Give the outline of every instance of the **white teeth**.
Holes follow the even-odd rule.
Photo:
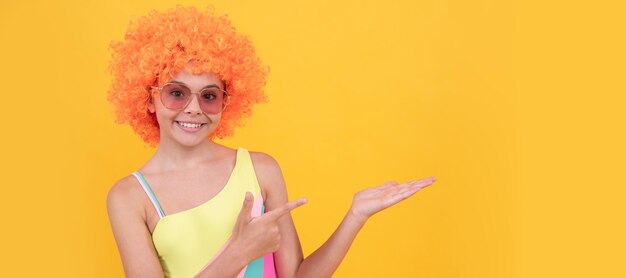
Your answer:
[[[180,124],[182,126],[189,128],[198,128],[203,125],[201,124],[194,124],[190,123],[178,122],[178,124]]]

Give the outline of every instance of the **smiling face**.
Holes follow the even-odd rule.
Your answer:
[[[208,139],[209,135],[214,131],[218,124],[221,117],[221,111],[217,112],[206,113],[202,110],[202,106],[199,98],[209,98],[208,94],[197,94],[208,88],[224,90],[224,84],[216,74],[212,73],[204,73],[195,75],[184,69],[171,77],[170,84],[176,84],[182,88],[188,88],[191,93],[190,100],[187,105],[179,109],[172,109],[165,107],[159,95],[153,96],[149,107],[150,113],[156,113],[156,115],[160,130],[160,144],[171,143],[176,143],[185,146],[192,146],[197,145]]]

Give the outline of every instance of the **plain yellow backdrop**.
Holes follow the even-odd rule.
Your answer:
[[[356,191],[394,179],[401,181],[436,175],[438,182],[410,199],[373,217],[358,237],[335,277],[624,277],[626,171],[625,104],[624,7],[606,0],[585,4],[536,1],[210,1],[4,1],[0,5],[0,50],[2,192],[0,196],[2,277],[123,277],[123,271],[105,211],[106,192],[115,181],[137,169],[154,153],[126,126],[116,125],[106,95],[110,80],[106,72],[110,41],[121,39],[129,21],[154,9],[165,9],[180,4],[204,7],[212,3],[218,12],[228,14],[237,29],[251,36],[263,61],[272,68],[267,87],[271,102],[257,106],[252,118],[231,138],[220,142],[272,154],[281,164],[291,199],[308,196],[310,203],[292,213],[306,254],[318,248],[338,225]]]

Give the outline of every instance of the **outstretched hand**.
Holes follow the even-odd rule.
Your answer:
[[[376,213],[397,203],[411,196],[423,188],[428,186],[437,180],[433,177],[422,179],[400,184],[394,181],[388,182],[382,185],[362,190],[354,195],[351,211],[357,219],[363,222]]]

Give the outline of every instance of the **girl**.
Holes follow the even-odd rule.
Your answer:
[[[146,143],[158,147],[154,155],[138,171],[118,181],[108,192],[107,207],[111,225],[127,277],[330,277],[338,267],[360,229],[372,215],[412,195],[436,180],[429,178],[401,184],[390,182],[355,194],[352,205],[337,229],[325,243],[305,259],[289,212],[305,203],[306,198],[288,202],[286,188],[278,163],[269,155],[240,148],[234,149],[215,143],[213,139],[231,135],[242,119],[250,115],[254,104],[267,100],[263,90],[268,71],[260,62],[249,39],[236,31],[226,17],[215,15],[212,10],[200,11],[194,8],[179,7],[166,12],[153,12],[130,25],[123,40],[111,44],[113,53],[110,67],[113,77],[108,99],[114,106],[118,122],[129,124]]]

